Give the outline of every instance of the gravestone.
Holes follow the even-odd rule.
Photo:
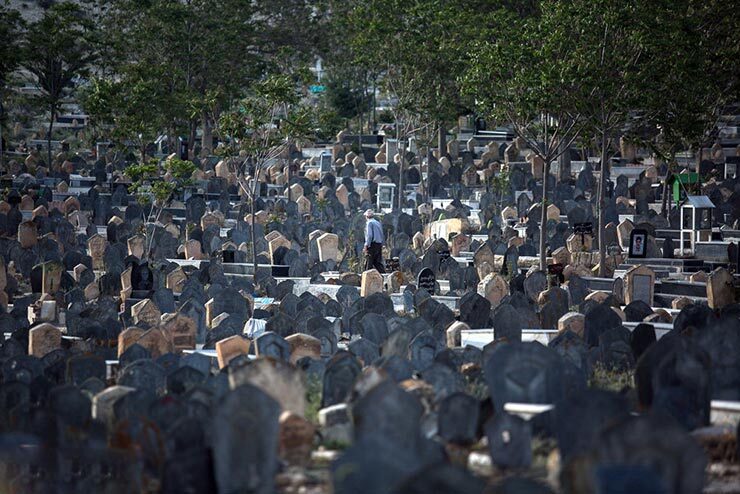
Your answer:
[[[361,366],[355,357],[351,354],[347,352],[337,352],[329,361],[324,373],[321,404],[322,408],[344,402],[349,397],[355,382],[361,372]]]
[[[538,270],[528,274],[524,281],[524,291],[528,298],[533,301],[537,301],[539,294],[543,291],[547,289],[547,278],[546,274]]]
[[[528,468],[532,462],[532,450],[531,446],[532,436],[531,425],[522,419],[504,412],[497,412],[485,425],[485,430],[488,441],[488,448],[492,463],[501,468]]]
[[[680,426],[658,414],[646,414],[632,417],[604,430],[598,440],[599,447],[589,456],[595,469],[604,466],[641,466],[648,469],[660,478],[664,492],[701,492],[705,481],[706,455],[697,442]]]
[[[707,302],[709,306],[714,309],[720,309],[728,305],[735,303],[735,290],[733,284],[733,278],[731,273],[725,268],[719,267],[710,273],[707,280],[706,286]]]
[[[374,269],[365,271],[362,274],[360,294],[361,297],[367,297],[372,294],[383,291],[383,277],[377,270]]]
[[[255,386],[245,384],[228,393],[217,409],[214,417],[212,431],[214,472],[219,492],[252,492],[258,494],[271,494],[274,490],[274,478],[278,464],[277,460],[280,406],[276,401]]]
[[[477,438],[478,419],[480,408],[479,403],[476,399],[469,395],[461,392],[457,392],[449,395],[440,402],[438,413],[438,433],[440,437],[446,441],[458,444],[471,444],[475,442]]]
[[[466,323],[471,329],[478,329],[488,327],[490,315],[491,303],[485,298],[475,292],[467,292],[460,300],[460,306],[459,310],[460,316],[460,321]]]
[[[40,358],[44,357],[48,353],[61,347],[61,331],[51,324],[45,323],[31,329],[28,334],[28,354]]]
[[[436,277],[432,269],[428,268],[423,268],[417,276],[417,289],[422,289],[426,291],[431,295],[434,295],[436,290]]]
[[[641,265],[632,268],[627,271],[624,276],[624,298],[626,305],[634,301],[641,300],[651,307],[654,305],[654,300],[655,272],[647,266]]]
[[[494,335],[497,340],[504,338],[508,341],[513,342],[520,342],[523,328],[523,323],[518,310],[508,303],[503,303],[494,309],[491,317],[494,330]]]
[[[478,294],[486,298],[490,303],[494,309],[509,292],[509,286],[505,279],[500,275],[496,273],[491,273],[481,280],[477,288]]]
[[[527,343],[510,343],[494,347],[484,366],[484,376],[497,414],[502,413],[504,404],[508,402],[541,404],[546,403],[556,404],[562,400],[564,387],[562,361],[555,351],[545,347],[535,342]]]

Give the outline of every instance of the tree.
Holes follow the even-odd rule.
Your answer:
[[[5,117],[5,109],[4,104],[8,78],[13,71],[17,68],[21,61],[20,43],[23,30],[23,22],[20,15],[17,11],[0,6],[0,166],[4,165],[4,145],[3,128]]]
[[[572,42],[565,27],[559,23],[559,19],[546,11],[536,17],[520,18],[517,14],[501,9],[491,17],[486,40],[476,43],[470,53],[471,63],[465,77],[465,90],[474,97],[481,111],[495,121],[511,125],[514,131],[543,163],[543,177],[539,243],[540,257],[540,269],[546,270],[546,232],[548,193],[547,184],[551,162],[568,149],[581,130],[581,120],[573,101],[580,93],[582,83],[565,62],[572,54]]]
[[[601,163],[601,170],[597,194],[598,233],[600,261],[599,276],[606,276],[606,244],[605,230],[606,188],[608,171],[613,149],[634,110],[640,107],[647,93],[643,81],[649,77],[650,66],[647,60],[646,39],[656,33],[645,30],[641,20],[647,18],[646,3],[639,0],[573,0],[548,3],[543,6],[556,24],[567,26],[572,46],[569,58],[564,61],[565,69],[573,75],[568,77],[582,80],[581,91],[572,100],[578,113],[583,119],[589,134],[594,136]]]
[[[296,81],[288,75],[271,75],[253,87],[250,95],[242,100],[231,110],[222,114],[219,120],[217,129],[219,136],[226,142],[220,151],[226,158],[236,176],[243,197],[247,198],[250,204],[251,238],[253,249],[253,266],[256,282],[257,266],[256,233],[254,226],[256,222],[256,200],[259,195],[261,177],[272,162],[288,156],[292,146],[308,137],[315,126],[310,109],[301,104],[300,92]]]
[[[183,188],[192,184],[192,175],[197,167],[190,161],[181,160],[176,158],[166,160],[163,167],[166,174],[162,177],[162,171],[156,158],[146,163],[128,166],[125,170],[125,174],[133,181],[128,190],[137,195],[138,202],[144,206],[149,206],[149,213],[143,215],[145,242],[143,257],[145,259],[149,258],[154,242],[154,231],[146,227],[148,223],[153,216],[155,224],[159,221],[164,210],[172,201],[175,194]]]
[[[25,68],[35,76],[37,84],[42,93],[41,101],[49,111],[49,124],[47,137],[48,151],[48,166],[52,165],[51,145],[54,122],[65,90],[73,85],[76,79],[86,75],[91,64],[96,58],[90,38],[94,27],[81,8],[72,2],[64,2],[51,6],[39,20],[29,25],[23,55]]]
[[[467,112],[472,103],[461,93],[458,75],[463,72],[466,63],[465,48],[478,34],[478,19],[490,8],[489,3],[480,1],[471,2],[436,0],[382,0],[360,1],[351,2],[333,2],[330,9],[333,22],[339,26],[334,29],[341,34],[341,42],[348,45],[350,56],[355,65],[372,68],[378,72],[381,88],[396,101],[393,108],[397,140],[401,143],[414,133],[429,148],[432,140],[430,136],[436,133],[441,155],[446,152],[446,126],[458,116]],[[401,152],[401,181],[406,156]]]
[[[740,47],[735,39],[740,26],[732,6],[720,1],[711,0],[706,2],[696,0],[662,1],[650,3],[651,15],[645,22],[645,29],[651,31],[645,45],[652,70],[645,89],[646,101],[631,123],[629,131],[633,139],[647,146],[661,159],[668,163],[669,174],[675,171],[677,152],[688,150],[695,152],[697,173],[702,155],[702,149],[717,138],[722,111],[728,104],[737,102],[737,95],[740,91]],[[666,180],[663,191],[663,215],[668,215],[668,185]]]
[[[81,95],[82,104],[91,119],[91,125],[118,143],[119,147],[126,148],[129,142],[134,142],[140,154],[140,164],[147,163],[146,147],[149,143],[153,142],[168,123],[163,113],[159,109],[158,105],[152,105],[153,101],[166,101],[168,95],[151,75],[162,70],[156,66],[150,68],[145,75],[137,76],[137,71],[144,68],[137,65],[136,70],[129,71],[125,77],[117,79],[101,77],[95,77],[83,91]]]
[[[349,120],[359,116],[359,122],[358,129],[361,136],[363,132],[363,118],[371,108],[372,96],[368,91],[370,75],[368,71],[350,64],[349,66],[334,65],[328,75],[326,82],[326,96],[329,104],[342,119]]]
[[[142,121],[141,114],[157,112],[160,133],[167,133],[173,146],[177,135],[186,135],[190,152],[195,149],[198,128],[202,130],[201,147],[212,151],[213,129],[221,113],[267,71],[275,71],[289,67],[313,46],[311,37],[314,24],[309,2],[282,0],[153,0],[145,2],[138,0],[113,0],[103,19],[108,44],[111,48],[111,73],[116,81],[121,81],[122,100],[112,100],[111,104],[126,103],[113,111],[121,121],[130,114],[133,121]],[[128,103],[128,99],[137,100],[142,91],[157,94],[149,100],[150,110]],[[133,126],[128,139],[136,139],[139,131]]]

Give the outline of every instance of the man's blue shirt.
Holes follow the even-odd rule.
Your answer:
[[[370,247],[371,243],[374,242],[384,244],[384,236],[381,225],[379,221],[373,218],[368,221],[366,225],[365,242],[365,247]]]

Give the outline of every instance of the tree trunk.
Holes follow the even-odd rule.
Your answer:
[[[374,135],[377,124],[376,113],[376,95],[375,97],[376,89],[375,78],[373,78],[372,91],[372,127],[371,131]]]
[[[53,127],[55,118],[55,114],[56,106],[54,102],[50,106],[50,120],[47,137],[47,151],[48,161],[47,166],[51,171],[52,167],[52,155],[51,146]]]
[[[444,124],[440,122],[438,132],[438,137],[439,159],[447,154],[446,133],[446,129]]]
[[[700,168],[700,164],[702,160],[703,150],[703,143],[700,143],[698,148],[698,152],[696,158],[696,167],[695,172],[699,174]],[[691,171],[690,168],[689,171]]]
[[[252,196],[250,200],[251,206],[251,224],[250,233],[252,245],[253,255],[253,284],[255,288],[255,292],[257,292],[257,275],[258,265],[257,258],[256,235],[256,230],[255,226],[256,220],[256,187],[252,186]],[[257,178],[254,179],[257,181]]]
[[[668,199],[670,190],[668,182],[670,177],[672,176],[671,165],[669,163],[667,173],[665,178],[663,182],[661,202],[661,214],[664,218],[668,218],[669,212],[670,202]]]
[[[398,192],[398,203],[397,201],[399,212],[402,207],[402,198],[403,180],[403,176],[405,160],[405,154],[403,142],[399,140],[399,152],[400,158],[399,169]]]
[[[287,198],[288,202],[291,202],[292,198],[291,197],[291,184],[292,172],[291,167],[292,169],[292,163],[290,159],[288,159],[287,162]]]
[[[601,136],[601,151],[600,155],[601,163],[601,170],[599,179],[598,196],[598,231],[599,253],[599,277],[606,277],[606,270],[605,261],[607,249],[606,243],[605,226],[606,184],[607,170],[608,166],[607,159],[607,134],[604,129]]]
[[[539,248],[540,254],[540,269],[547,274],[547,255],[546,251],[547,229],[546,225],[547,221],[547,208],[548,194],[547,179],[549,175],[550,167],[550,157],[548,153],[547,158],[544,161],[543,186],[542,204],[541,208]]]
[[[188,156],[187,157],[188,160],[195,156],[195,143],[197,132],[197,121],[193,119],[190,121],[189,128]]]
[[[211,154],[213,150],[213,130],[210,124],[210,120],[205,112],[202,115],[202,126],[203,130],[201,146],[203,150],[208,150],[208,154]]]
[[[363,161],[364,159],[364,154],[362,151],[363,126],[364,116],[362,111],[360,111],[359,116],[359,121],[358,144],[358,155],[362,157]]]
[[[558,146],[558,152],[561,153],[558,159],[559,164],[558,177],[559,182],[565,181],[569,181],[571,176],[571,163],[570,150],[565,148],[565,143],[561,141]]]
[[[0,103],[0,168],[4,167],[4,155],[3,134],[3,126],[4,108],[1,101]]]

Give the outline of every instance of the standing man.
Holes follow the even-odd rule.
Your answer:
[[[382,249],[384,242],[384,235],[380,222],[374,218],[374,210],[368,209],[364,214],[367,221],[366,226],[364,251],[366,260],[365,265],[365,270],[375,269],[380,273],[385,273],[382,257]]]

